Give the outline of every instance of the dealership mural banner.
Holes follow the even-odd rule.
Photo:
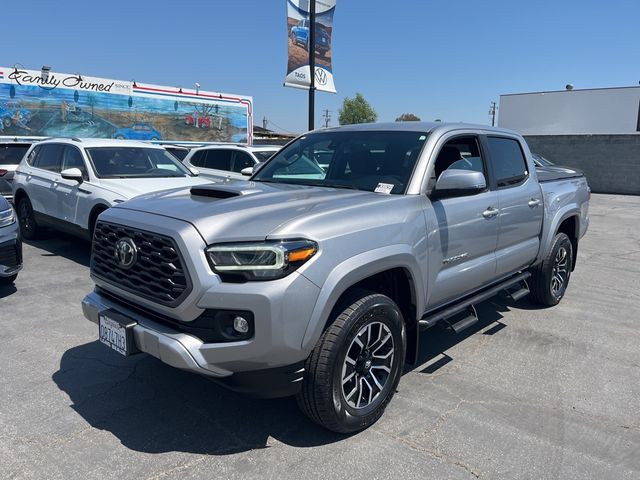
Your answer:
[[[17,67],[0,67],[0,136],[43,137],[60,136],[64,137],[117,138],[153,141],[191,142],[227,142],[252,143],[253,99],[249,96],[163,86],[69,74],[29,70]]]
[[[310,0],[287,0],[288,63],[287,74],[284,85],[297,88],[309,89],[311,84],[309,58],[309,41],[310,23],[309,18]],[[317,90],[336,93],[332,68],[332,45],[333,19],[336,4],[336,0],[316,0],[315,56],[315,86]]]

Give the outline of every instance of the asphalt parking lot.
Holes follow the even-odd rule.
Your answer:
[[[366,431],[349,437],[328,433],[305,419],[291,399],[260,401],[231,393],[196,375],[177,371],[144,354],[125,359],[97,342],[97,327],[83,318],[79,301],[93,287],[88,275],[90,244],[59,234],[25,245],[25,266],[14,287],[0,288],[0,478],[76,479],[95,478],[177,479],[194,478],[408,478],[460,479],[473,478],[533,479],[640,478],[640,197],[593,195],[590,230],[580,246],[577,266],[564,301],[556,308],[538,309],[524,300],[515,305],[500,297],[479,306],[480,324],[458,336],[443,330],[425,331],[420,365],[403,377],[398,392],[381,421]]]

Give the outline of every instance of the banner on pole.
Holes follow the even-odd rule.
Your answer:
[[[288,65],[285,86],[297,88],[309,89],[311,82],[310,78],[309,49],[310,26],[309,15],[311,0],[287,0]],[[336,93],[332,69],[332,44],[333,18],[336,0],[316,0],[315,53],[315,84],[316,90]]]

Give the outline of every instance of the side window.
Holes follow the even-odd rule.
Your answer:
[[[198,151],[194,153],[195,154],[191,157],[190,162],[191,164],[196,167],[204,167],[204,162],[206,155],[206,151]]]
[[[499,137],[488,137],[488,143],[491,160],[498,187],[506,187],[515,185],[520,183],[526,179],[528,175],[527,165],[519,142],[515,139]]]
[[[476,171],[482,173],[486,176],[484,161],[481,154],[478,141],[475,136],[467,136],[463,137],[459,137],[449,140],[441,149],[435,162],[434,172],[436,177],[432,180],[437,180],[443,171],[449,169],[458,169]]]
[[[40,146],[37,146],[33,148],[33,149],[28,155],[26,160],[27,164],[31,166],[35,166],[35,164],[36,158],[41,148]]]
[[[233,151],[231,150],[216,149],[208,150],[204,167],[212,169],[216,169],[220,170],[231,171],[231,162]]]
[[[62,156],[64,147],[64,145],[51,143],[41,146],[39,151],[35,160],[35,167],[57,173],[61,171]]]
[[[237,151],[234,156],[233,167],[233,171],[239,173],[245,168],[249,167],[253,167],[255,164],[254,160],[245,152]]]
[[[82,172],[84,180],[88,180],[88,174],[84,160],[80,151],[75,147],[68,145],[64,147],[64,153],[63,157],[61,170],[64,170],[72,168],[78,168]]]

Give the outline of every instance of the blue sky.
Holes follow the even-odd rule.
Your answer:
[[[503,93],[562,89],[567,82],[578,88],[637,85],[640,80],[639,55],[640,2],[636,0],[585,1],[453,0],[338,0],[334,22],[333,67],[338,94],[318,93],[316,97],[316,127],[322,122],[321,111],[326,108],[332,111],[332,125],[337,125],[338,110],[344,98],[360,91],[376,110],[380,121],[391,121],[404,112],[413,112],[425,120],[463,121],[488,124],[488,105]],[[303,132],[307,125],[307,92],[283,87],[287,59],[286,0],[245,0],[98,2],[67,0],[26,0],[3,3],[3,47],[0,54],[0,65],[11,66],[17,62],[28,68],[39,69],[45,63],[55,71],[192,88],[197,81],[204,89],[254,96],[256,125],[266,116],[270,129]]]

